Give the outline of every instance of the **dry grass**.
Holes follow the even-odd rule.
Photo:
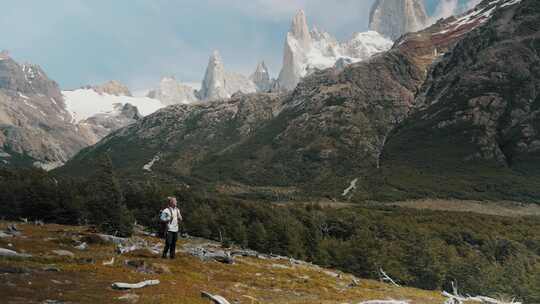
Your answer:
[[[163,260],[156,257],[150,257],[115,254],[113,245],[91,244],[88,250],[82,251],[73,248],[73,239],[85,233],[85,228],[55,225],[36,226],[28,224],[18,224],[23,231],[22,237],[0,239],[0,247],[11,248],[20,252],[30,253],[34,256],[28,259],[0,258],[0,268],[11,267],[26,269],[30,273],[16,274],[1,274],[0,297],[2,303],[41,303],[47,299],[78,303],[121,303],[117,298],[129,292],[110,289],[111,283],[119,281],[126,282],[137,282],[149,279],[158,279],[162,282],[157,286],[147,287],[133,292],[140,296],[138,303],[210,303],[200,297],[200,292],[204,290],[224,296],[232,302],[246,303],[357,303],[364,300],[383,299],[407,299],[414,303],[443,303],[440,293],[409,288],[399,288],[369,280],[360,280],[360,285],[356,287],[349,287],[353,276],[342,273],[337,277],[328,274],[327,270],[307,265],[291,265],[288,261],[251,258],[239,258],[234,266],[213,262],[203,262],[196,258],[180,252],[176,260]],[[125,265],[125,261],[131,259],[143,260],[150,265],[157,264],[166,265],[172,273],[154,274],[143,274]],[[56,249],[66,249],[76,254],[75,258],[59,257],[51,252]],[[102,262],[109,260],[112,256],[116,257],[115,265],[111,266],[102,265]],[[43,271],[46,266],[58,267],[59,272]],[[0,222],[0,229],[4,228],[8,223]],[[179,245],[194,241],[181,240]],[[160,240],[149,238],[153,243]]]
[[[392,203],[392,205],[408,208],[449,211],[479,213],[481,214],[514,217],[533,216],[540,216],[540,205],[534,204],[529,204],[514,202],[503,201],[495,202],[489,202],[465,200],[453,200],[431,199],[425,199],[421,200],[415,200]]]

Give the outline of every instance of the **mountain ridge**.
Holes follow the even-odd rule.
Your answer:
[[[169,108],[111,135],[96,146],[87,149],[59,171],[77,171],[76,168],[91,167],[91,159],[105,151],[112,151],[111,156],[119,171],[137,179],[142,167],[160,153],[160,159],[152,168],[152,175],[193,182],[211,187],[232,184],[260,187],[274,186],[286,192],[293,188],[294,193],[304,192],[310,195],[328,195],[342,197],[343,190],[355,179],[361,177],[352,197],[366,198],[380,197],[368,188],[380,175],[380,170],[386,170],[384,150],[395,129],[412,114],[418,111],[424,103],[418,96],[433,75],[432,66],[460,46],[460,41],[489,22],[491,15],[485,12],[510,8],[502,6],[509,1],[486,2],[464,16],[445,19],[420,32],[407,34],[394,43],[393,48],[366,61],[348,65],[342,70],[332,68],[315,72],[302,80],[292,92],[281,94],[239,94],[227,101],[218,101],[204,105]],[[124,151],[128,142],[137,144],[142,151]]]

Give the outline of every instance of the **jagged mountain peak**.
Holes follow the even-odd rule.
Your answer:
[[[202,84],[201,89],[198,93],[198,97],[203,100],[229,99],[235,92],[252,93],[257,91],[256,85],[248,78],[240,74],[227,72],[225,68],[219,51],[215,50],[210,57],[204,78]]]
[[[4,52],[3,58],[0,62],[0,89],[4,89],[11,94],[16,94],[20,93],[29,96],[41,94],[42,95],[55,99],[56,102],[62,103],[60,91],[57,83],[49,78],[39,65],[27,63],[23,64],[20,64],[10,57],[8,52]]]
[[[190,86],[181,83],[176,80],[175,76],[170,75],[162,77],[158,87],[147,94],[147,97],[154,98],[159,100],[166,105],[177,104],[181,103],[186,104],[194,102],[198,100],[195,93],[195,89]]]
[[[377,0],[372,7],[370,15],[369,27],[370,29],[378,32],[384,36],[389,38],[395,40],[405,33],[418,31],[428,25],[429,21],[423,2],[420,0]]]
[[[71,117],[65,108],[65,104],[58,86],[53,80],[49,79],[44,71],[37,65],[28,63],[20,64],[11,58],[7,52],[2,52],[0,63],[0,150],[9,151],[10,160],[3,160],[0,166],[37,166],[47,169],[60,165],[76,152],[84,146],[84,142],[77,133],[75,128],[71,123]]]
[[[220,54],[217,50],[214,50],[209,60],[204,79],[203,80],[201,90],[199,93],[202,100],[214,99],[223,98],[229,98],[230,94],[225,90],[224,85],[225,71],[222,60]]]
[[[216,65],[223,64],[222,62],[222,58],[220,52],[218,50],[214,50],[212,53],[212,54],[209,61],[214,64]]]
[[[120,81],[115,80],[111,80],[102,84],[93,86],[86,86],[82,88],[87,89],[91,89],[95,91],[100,94],[106,94],[118,96],[127,96],[131,97],[132,95],[128,87],[120,82]]]
[[[311,36],[309,28],[307,23],[307,19],[304,10],[299,10],[292,20],[291,28],[289,33],[300,42],[304,47],[308,47],[311,40]]]
[[[266,92],[272,89],[273,81],[271,80],[269,72],[267,67],[264,61],[260,61],[262,62],[259,62],[254,73],[251,75],[249,79],[257,86],[257,90],[260,92]]]
[[[268,74],[268,69],[264,60],[262,61],[260,61],[257,66],[256,69],[255,73],[261,73]]]
[[[307,23],[307,19],[304,12],[300,11],[294,16],[291,27],[285,41],[282,71],[281,69],[275,88],[281,90],[293,90],[301,79],[317,70],[329,68],[335,66],[336,62],[340,61],[340,66],[344,63],[348,64],[364,60],[379,52],[389,49],[393,43],[382,37],[373,38],[373,35],[367,36],[355,36],[352,40],[341,43],[330,34],[315,27],[310,31]],[[370,47],[363,45],[368,43]]]

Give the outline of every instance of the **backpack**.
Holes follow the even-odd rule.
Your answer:
[[[168,226],[169,224],[172,220],[172,211],[169,209],[171,208],[167,208],[171,214],[171,219],[167,221],[165,221],[161,220],[161,213],[165,211],[163,210],[161,211],[158,217],[159,218],[159,222],[158,237],[161,238],[165,239],[168,231]]]

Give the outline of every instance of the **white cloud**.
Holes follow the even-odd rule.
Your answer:
[[[466,4],[467,10],[468,10],[473,8],[481,2],[483,0],[470,0],[469,2],[468,0],[467,6]]]
[[[253,0],[249,1],[241,0],[231,0],[227,1],[217,0],[204,0],[213,5],[222,6],[242,13],[246,15],[266,21],[273,22],[288,22],[298,10],[303,9],[305,10],[310,24],[314,24],[321,28],[333,32],[341,31],[345,27],[349,27],[349,32],[361,31],[366,30],[369,22],[369,12],[372,5],[375,0],[340,0],[336,1],[320,0]]]

